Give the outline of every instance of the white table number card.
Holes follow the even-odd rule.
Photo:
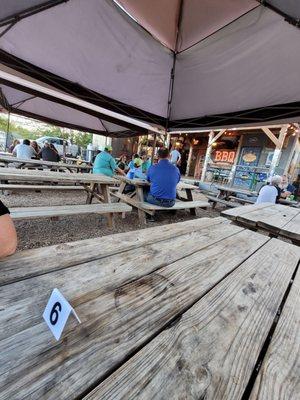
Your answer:
[[[57,341],[60,339],[63,330],[70,314],[72,312],[80,324],[81,322],[75,311],[70,304],[59,291],[56,287],[52,292],[43,314],[44,319],[54,336]]]

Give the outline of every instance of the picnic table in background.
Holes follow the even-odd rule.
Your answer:
[[[215,186],[219,191],[218,197],[222,199],[229,200],[230,196],[238,194],[240,194],[248,196],[256,196],[259,194],[255,191],[251,191],[246,189],[237,188],[225,185],[215,185]]]
[[[87,194],[86,203],[90,205],[94,197],[102,203],[109,203],[110,207],[106,206],[102,208],[99,204],[98,207],[87,207],[81,206],[81,208],[70,205],[66,206],[60,206],[42,207],[39,211],[34,207],[18,209],[18,215],[23,214],[26,218],[39,216],[40,218],[44,212],[44,217],[64,215],[73,215],[76,210],[80,213],[94,212],[107,214],[109,225],[113,226],[113,212],[124,212],[131,211],[131,207],[124,208],[124,205],[111,204],[111,200],[109,186],[113,185],[118,182],[114,178],[99,174],[88,174],[86,173],[74,174],[62,172],[56,172],[45,170],[33,170],[9,168],[0,168],[0,177],[1,187],[5,186],[7,190],[12,182],[14,187],[18,186],[14,183],[25,182],[28,184],[21,187],[30,189],[31,185],[36,189],[38,187],[42,190],[45,183],[52,184],[47,186],[47,190],[52,189],[57,190],[57,184],[72,184],[81,185]],[[12,215],[15,210],[11,209]],[[39,186],[35,185],[39,182]],[[98,192],[100,188],[101,193]]]
[[[177,186],[177,200],[174,206],[168,208],[150,204],[144,201],[144,189],[150,186],[150,184],[147,180],[139,179],[132,179],[122,176],[118,176],[116,177],[121,183],[117,192],[113,192],[112,194],[121,200],[137,208],[140,222],[145,224],[146,220],[146,214],[154,215],[156,211],[167,210],[189,209],[192,216],[195,215],[195,208],[205,208],[209,207],[209,203],[206,201],[194,201],[192,191],[199,188],[193,185],[182,182],[179,182]],[[129,194],[125,194],[124,191],[127,184],[135,187],[134,191]],[[180,191],[185,191],[186,197],[181,196]],[[136,199],[133,197],[136,196]]]
[[[281,236],[291,240],[294,244],[300,244],[300,208],[292,208],[284,205],[268,203],[261,203],[258,204],[243,206],[229,210],[222,211],[220,214],[246,227],[253,229],[263,229],[273,236]]]
[[[300,248],[292,244],[257,233],[232,224],[224,218],[204,218],[152,228],[20,252],[0,262],[1,307],[0,312],[1,326],[6,327],[0,331],[0,383],[2,400],[10,400],[14,398],[40,400],[45,396],[49,399],[71,400],[81,398],[88,400],[111,399],[221,399],[240,400],[248,397],[252,389],[256,395],[251,398],[279,400],[281,394],[290,400],[298,400],[299,376],[300,271],[295,275],[300,256]],[[42,318],[43,311],[54,287],[59,289],[78,314],[82,324],[70,317],[60,340],[56,341]]]
[[[83,171],[86,172],[90,171],[92,167],[84,163],[80,165],[61,162],[57,162],[45,161],[41,159],[23,159],[12,156],[7,156],[0,155],[0,163],[4,164],[4,166],[8,166],[9,164],[14,163],[16,168],[20,169],[27,168],[47,168],[55,170],[62,171],[68,170],[70,172],[75,172],[73,171],[79,172]]]
[[[257,196],[257,192],[244,189],[235,188],[230,186],[222,185],[212,185],[220,192],[216,195],[211,194],[207,195],[208,201],[212,203],[213,209],[217,204],[221,204],[231,208],[238,207],[239,204],[248,204],[248,203],[252,204],[255,202],[251,199],[246,198],[249,196],[254,197],[252,196]],[[240,194],[243,195],[243,198],[237,196]]]

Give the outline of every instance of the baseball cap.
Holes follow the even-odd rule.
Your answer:
[[[135,158],[133,161],[135,165],[139,166],[138,167],[142,165],[142,160],[139,158]]]
[[[112,146],[108,145],[106,145],[104,149],[104,150],[108,151],[112,151]]]

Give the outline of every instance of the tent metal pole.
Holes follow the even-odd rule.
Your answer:
[[[175,48],[173,54],[173,63],[170,76],[169,94],[168,99],[168,106],[166,122],[166,130],[168,130],[169,120],[170,122],[172,104],[173,92],[175,75],[176,57],[178,50],[179,39],[181,22],[182,18],[183,2],[183,0],[180,0],[178,16],[177,25],[176,37],[175,42]]]
[[[10,127],[10,111],[8,111],[7,129],[6,133],[5,146],[5,152],[8,148],[8,139]]]

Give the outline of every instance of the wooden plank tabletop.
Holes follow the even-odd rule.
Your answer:
[[[124,176],[117,176],[116,178],[121,181],[136,186],[143,186],[141,187],[149,186],[150,184],[147,180],[141,179],[130,179]],[[195,189],[199,189],[197,186],[186,183],[182,181],[180,181],[177,185],[177,189],[180,190],[189,189],[193,190]]]
[[[136,250],[146,245],[168,240],[176,236],[180,237],[184,235],[192,234],[200,230],[204,235],[208,235],[212,226],[229,223],[225,218],[219,217],[217,218],[204,218],[160,226],[146,229],[107,236],[99,238],[83,240],[35,249],[25,250],[19,253],[13,255],[0,262],[0,286],[27,278],[45,274],[49,272],[71,267],[77,264],[82,264],[97,260],[122,252],[132,250]],[[47,263],[42,262],[43,259],[48,259]]]
[[[95,174],[85,173],[75,174],[64,172],[57,172],[45,170],[30,170],[24,169],[22,170],[14,168],[0,168],[0,180],[23,181],[29,181],[64,182],[92,183],[110,184],[112,185],[118,182],[116,179],[100,174]]]
[[[210,219],[204,218],[186,222],[40,249],[24,251],[1,262],[1,295],[0,324],[5,327],[0,333],[0,398],[4,400],[19,399],[76,399],[84,397],[96,399],[183,399],[201,398],[212,399],[241,399],[264,343],[300,257],[300,248],[232,224],[222,218]],[[73,306],[81,319],[81,324],[70,318],[60,339],[57,343],[42,318],[43,311],[54,286],[58,288]]]
[[[47,161],[40,159],[26,159],[18,158],[14,156],[10,156],[0,155],[0,162],[9,163],[19,163],[29,165],[37,165],[43,166],[60,168],[75,169],[91,169],[92,167],[86,164],[77,165],[75,164],[70,164],[62,162],[57,162]]]
[[[291,244],[288,249],[286,243],[272,239],[239,267],[201,298],[170,326],[163,330],[148,344],[86,396],[84,400],[133,398],[144,399],[154,398],[165,399],[227,399],[234,400],[242,398],[262,347],[275,318],[277,311],[299,259],[300,250]],[[279,257],[280,251],[294,260],[290,263],[287,259],[282,265],[283,258]],[[272,280],[267,278],[272,275]]]
[[[252,191],[244,189],[241,189],[229,186],[223,185],[214,185],[218,190],[223,191],[229,193],[237,193],[242,194],[256,196],[258,193],[256,191]]]
[[[300,241],[300,209],[286,206],[280,204],[264,203],[238,207],[234,209],[222,211],[221,215],[222,215],[236,221],[242,225],[256,227],[265,229],[270,233],[280,235],[296,241]]]
[[[249,400],[271,400],[276,399],[299,400],[300,390],[300,318],[300,271],[298,270],[278,323],[273,335],[272,341],[265,357],[254,387]]]

